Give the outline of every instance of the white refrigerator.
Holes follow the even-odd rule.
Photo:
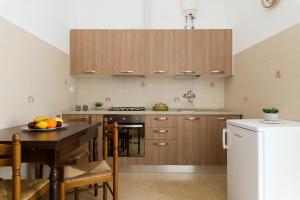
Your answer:
[[[227,129],[223,129],[223,147],[227,149],[228,163],[227,169],[228,183],[228,200],[300,200],[300,123],[291,121],[282,121],[282,124],[269,124],[261,123],[262,120],[250,120],[245,119],[241,120],[227,120]]]

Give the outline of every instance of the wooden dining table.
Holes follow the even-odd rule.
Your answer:
[[[101,125],[100,123],[95,123],[91,124],[82,122],[73,122],[64,128],[48,131],[24,131],[21,126],[14,127],[5,129],[0,129],[0,143],[5,144],[10,144],[12,140],[12,135],[15,133],[20,133],[21,137],[22,158],[22,162],[29,163],[39,163],[47,165],[51,168],[49,177],[50,181],[49,190],[49,200],[58,200],[58,184],[60,180],[63,180],[63,166],[60,162],[61,158],[68,153],[85,144],[89,141],[93,140],[93,160],[98,160],[98,130]]]

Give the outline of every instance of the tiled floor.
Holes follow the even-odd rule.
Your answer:
[[[226,200],[226,175],[222,174],[205,174],[175,173],[121,173],[119,185],[120,189],[119,195],[121,200]],[[85,200],[98,200],[102,199],[101,191],[98,198],[94,197],[92,191],[90,192],[84,192],[80,193],[80,199]],[[66,198],[70,200],[75,198],[72,194]],[[112,199],[109,194],[110,199]]]

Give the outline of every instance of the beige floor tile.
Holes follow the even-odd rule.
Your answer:
[[[222,174],[188,174],[182,173],[120,173],[120,180],[119,184],[120,190],[119,194],[120,200],[226,200],[227,193],[226,192],[226,175]],[[98,197],[94,197],[92,191],[80,193],[80,200],[98,200],[102,199],[102,192],[100,188]],[[73,193],[66,196],[68,200],[73,200],[74,198]],[[109,193],[109,200],[112,199]]]

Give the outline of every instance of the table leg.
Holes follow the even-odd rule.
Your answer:
[[[97,135],[94,139],[93,137],[93,161],[97,161],[98,159],[98,137]],[[96,196],[97,198],[98,194],[98,188],[97,190],[98,184],[95,184],[94,187],[95,187],[94,192],[94,196]],[[97,128],[97,132],[98,134],[98,130]]]
[[[53,165],[51,166],[50,177],[49,194],[50,200],[58,200],[58,170],[56,165]]]

